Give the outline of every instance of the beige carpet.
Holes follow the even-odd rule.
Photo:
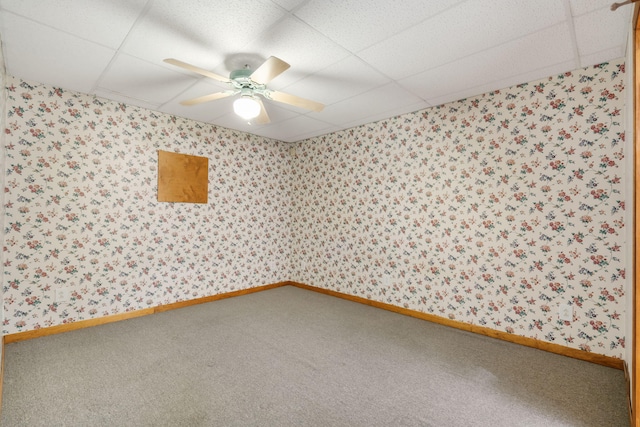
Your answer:
[[[625,379],[621,371],[464,332],[393,313],[293,287],[282,288],[6,346],[2,426],[511,426],[627,426]]]

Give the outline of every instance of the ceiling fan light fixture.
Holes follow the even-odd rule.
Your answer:
[[[260,114],[261,107],[257,100],[250,96],[242,96],[233,102],[234,113],[246,120],[252,119],[256,117]]]
[[[320,112],[325,107],[321,103],[298,97],[294,95],[268,89],[267,84],[276,77],[289,68],[289,64],[276,57],[271,56],[259,66],[256,70],[252,70],[248,65],[243,69],[231,71],[229,79],[206,70],[172,58],[168,58],[163,61],[194,73],[228,84],[231,89],[179,102],[182,105],[195,105],[224,98],[240,95],[233,103],[234,113],[251,124],[266,124],[271,122],[260,97],[273,101],[316,112]]]

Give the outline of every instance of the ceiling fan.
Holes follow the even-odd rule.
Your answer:
[[[247,121],[253,119],[253,123],[264,124],[271,122],[259,95],[267,99],[291,105],[316,112],[322,111],[324,105],[320,103],[278,91],[268,89],[267,84],[291,66],[277,57],[271,56],[254,71],[247,66],[243,69],[231,71],[229,78],[227,78],[173,58],[168,58],[163,61],[207,77],[229,84],[231,89],[180,102],[184,105],[194,105],[240,94],[239,98],[234,103],[234,112]]]

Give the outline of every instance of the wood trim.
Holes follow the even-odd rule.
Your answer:
[[[1,419],[2,411],[2,405],[3,387],[4,377],[5,355],[5,349],[4,347],[5,343],[5,339],[3,335],[1,338],[0,336],[0,346],[2,350],[2,355],[0,359],[0,417]]]
[[[148,309],[137,310],[103,317],[84,320],[48,327],[4,335],[5,343],[8,344],[36,338],[62,333],[85,328],[101,325],[148,315],[154,313],[154,308],[146,308]]]
[[[253,293],[288,285],[291,282],[281,282],[277,283],[213,295],[200,298],[163,305],[145,309],[131,311],[114,315],[91,319],[83,320],[65,324],[5,335],[2,342],[12,343],[71,331],[115,322],[186,307]]]
[[[624,367],[624,362],[620,359],[592,353],[534,339],[520,336],[477,325],[470,324],[450,319],[397,306],[347,294],[294,282],[290,282],[291,285],[301,288],[317,292],[355,302],[420,319],[466,331],[542,350],[622,370]]]
[[[630,417],[632,426],[640,427],[640,371],[638,367],[638,356],[640,336],[640,319],[638,299],[640,295],[640,275],[637,271],[640,267],[640,235],[638,225],[640,221],[640,22],[638,18],[640,10],[640,5],[634,4],[633,27],[634,32],[633,43],[633,79],[634,103],[633,107],[634,127],[634,182],[633,186],[634,200],[634,207],[632,230],[634,238],[633,249],[634,254],[633,271],[632,331],[630,331],[632,350],[631,386],[629,390],[630,399]]]
[[[628,425],[633,426],[633,415],[631,393],[632,388],[631,381],[631,373],[627,361],[624,361],[624,373],[626,385],[627,395],[627,406],[630,424]]]
[[[245,289],[199,298],[194,300],[183,301],[165,305],[158,306],[154,308],[154,313],[158,313],[181,308],[189,306],[196,305],[249,294],[250,294],[289,285],[290,282],[287,281],[266,285]]]
[[[285,281],[278,283],[209,296],[192,300],[185,301],[93,319],[84,320],[66,324],[6,335],[2,339],[3,344],[16,342],[110,323],[195,305],[201,304],[276,288],[289,285],[359,303],[439,324],[522,345],[594,363],[618,369],[624,370],[624,362],[620,359],[569,348],[564,346],[515,335],[485,327],[466,323],[385,303],[291,281]]]

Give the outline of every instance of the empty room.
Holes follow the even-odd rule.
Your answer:
[[[638,426],[636,235],[636,151],[638,3],[595,0],[240,0],[216,1],[134,0],[0,0],[0,72],[2,268],[1,417],[2,426],[464,426]]]

